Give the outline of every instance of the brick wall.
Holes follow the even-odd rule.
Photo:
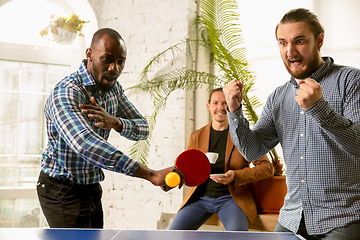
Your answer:
[[[149,59],[161,51],[187,37],[190,30],[189,19],[194,19],[196,7],[194,0],[95,0],[88,0],[97,15],[99,27],[110,27],[118,30],[127,44],[128,52],[126,66],[122,75],[119,79],[124,88],[134,85],[138,80],[139,75]],[[103,201],[105,228],[110,229],[157,229],[163,213],[175,213],[182,202],[184,190],[174,189],[166,194],[159,188],[146,181],[106,171],[106,178],[102,185],[104,194]],[[160,114],[152,140],[148,167],[155,169],[160,169],[172,165],[176,156],[186,148],[188,136],[193,129],[193,117],[192,92],[188,93],[179,90],[172,95],[167,104],[167,109]],[[143,115],[151,115],[153,108],[151,96],[142,92],[126,92],[129,98]],[[134,143],[119,136],[113,132],[109,141],[126,154],[129,153],[129,147]],[[177,67],[186,67],[186,60],[183,60]]]

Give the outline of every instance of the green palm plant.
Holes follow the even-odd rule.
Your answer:
[[[253,74],[248,68],[248,64],[246,58],[246,48],[240,46],[243,44],[239,22],[239,15],[236,11],[237,7],[235,0],[201,0],[200,4],[201,12],[194,23],[199,27],[199,34],[197,38],[193,39],[187,39],[172,46],[152,58],[140,74],[140,79],[139,83],[128,89],[140,89],[152,93],[154,100],[154,110],[152,114],[148,119],[150,128],[150,137],[146,140],[137,142],[131,147],[130,156],[146,165],[150,147],[150,142],[155,125],[158,112],[165,108],[167,99],[173,91],[180,89],[187,90],[191,90],[206,86],[208,89],[216,86],[223,86],[234,79],[240,79],[244,82],[243,95],[243,106],[245,114],[251,125],[255,124],[258,119],[255,109],[261,105],[259,99],[255,96],[249,98],[248,94],[253,88],[255,78]],[[191,69],[173,69],[157,75],[149,79],[148,75],[155,68],[160,66],[169,61],[176,62],[188,48],[197,50],[201,47],[210,50],[211,58],[212,63],[219,69],[219,74],[214,74],[205,72],[201,72]],[[275,167],[276,175],[283,175],[283,168],[275,149],[269,153]]]

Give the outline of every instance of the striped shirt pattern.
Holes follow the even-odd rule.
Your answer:
[[[78,104],[90,104],[90,98],[94,96],[98,105],[102,107],[110,114],[119,118],[123,124],[122,131],[118,133],[124,137],[131,140],[143,140],[147,138],[149,134],[149,130],[147,121],[127,98],[119,82],[116,82],[114,88],[110,91],[102,95],[99,91],[94,80],[87,70],[86,65],[87,61],[83,60],[78,71],[66,77],[56,85],[46,102],[44,111],[46,119],[48,138],[48,142],[47,147],[43,153],[41,167],[44,172],[50,176],[62,180],[70,180],[80,184],[92,184],[104,180],[104,176],[103,169],[126,174],[132,176],[140,164],[126,155],[108,142],[107,143],[111,129],[103,129],[95,126],[96,120],[88,118],[86,114],[81,113],[81,109]]]
[[[296,92],[299,87],[294,78],[276,89],[268,98],[258,121],[251,130],[240,108],[235,114],[228,112],[230,131],[233,142],[246,159],[253,161],[259,158],[280,143],[282,147],[286,170],[286,179],[288,190],[284,205],[280,211],[279,223],[293,232],[297,232],[303,212],[308,233],[312,235],[324,234],[336,228],[345,226],[360,219],[360,90],[360,70],[353,68],[334,64],[333,58],[324,58],[325,64],[310,76],[322,86],[323,97],[306,111],[302,110],[295,100]]]

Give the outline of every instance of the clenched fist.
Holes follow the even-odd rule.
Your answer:
[[[295,100],[303,110],[306,110],[319,100],[323,95],[321,86],[314,80],[309,78],[305,78],[307,79],[298,82],[299,87],[301,88],[297,90]]]
[[[232,113],[236,112],[240,107],[243,99],[243,84],[241,81],[235,80],[230,81],[227,85],[223,87],[223,91],[225,95],[226,100],[229,111]]]

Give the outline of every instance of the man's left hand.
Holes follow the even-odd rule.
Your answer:
[[[233,181],[234,181],[235,176],[235,172],[232,170],[228,170],[225,174],[225,176],[223,177],[210,176],[210,177],[214,182],[219,183],[226,185],[232,182]]]
[[[321,86],[315,80],[308,78],[307,78],[303,81],[299,81],[298,84],[301,88],[296,91],[297,97],[296,95],[295,100],[303,110],[307,110],[309,108],[320,99],[323,95]]]

